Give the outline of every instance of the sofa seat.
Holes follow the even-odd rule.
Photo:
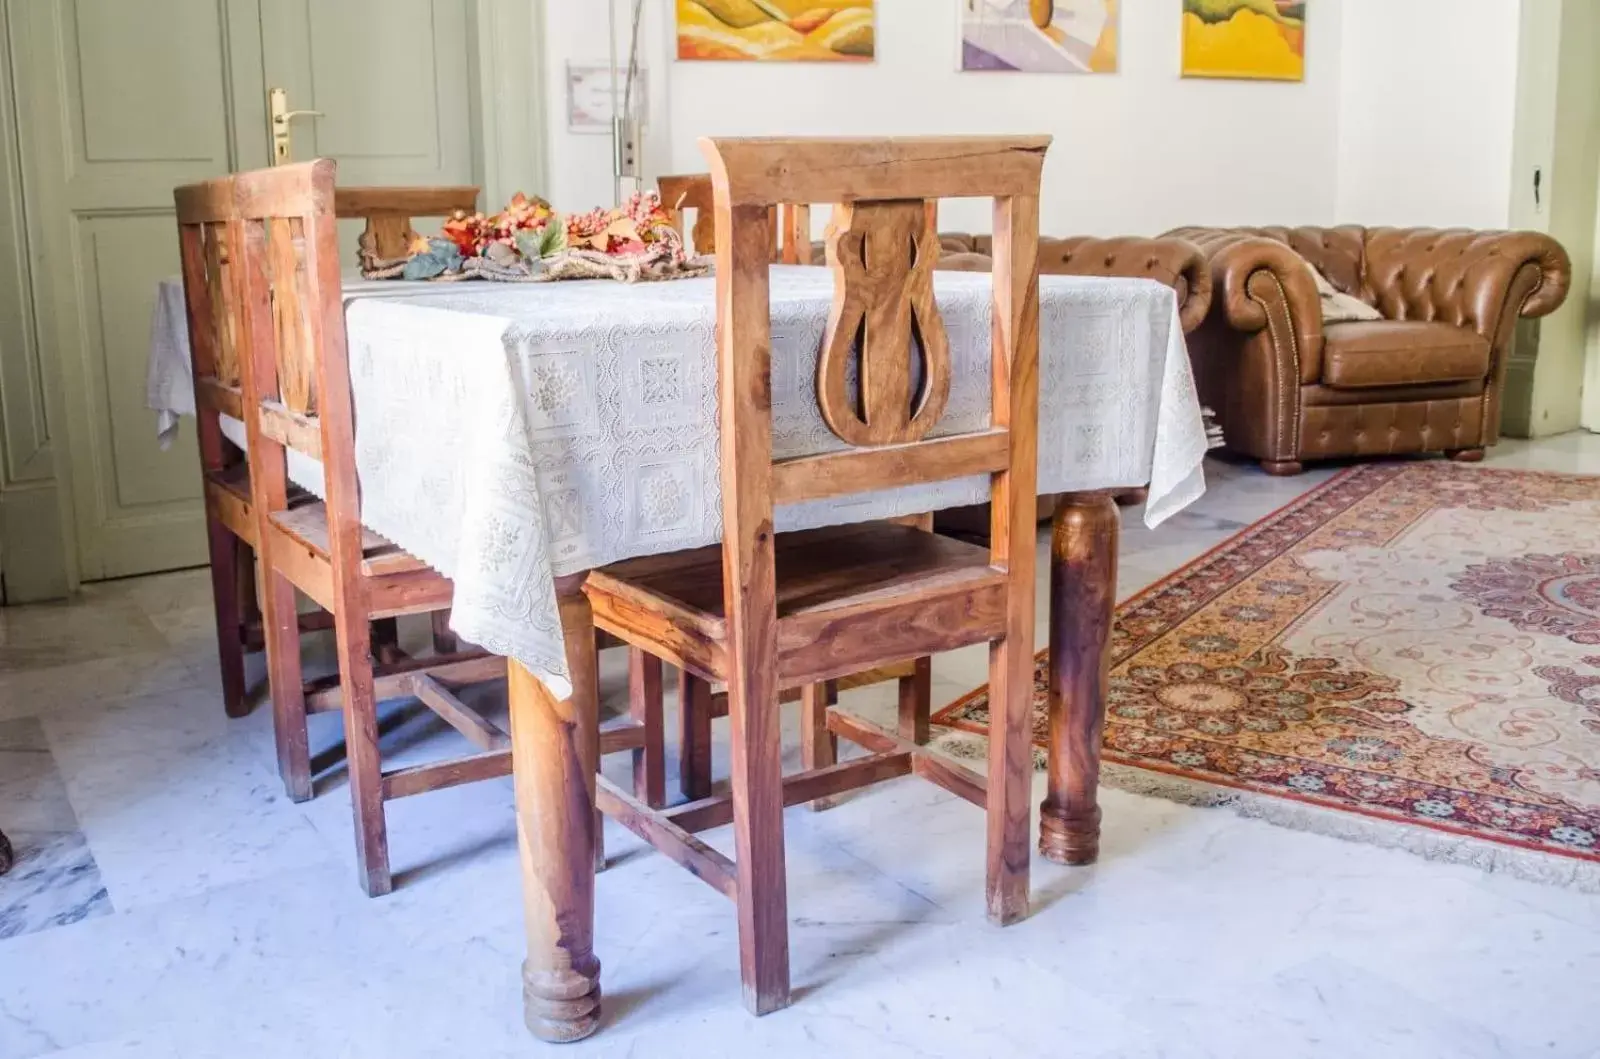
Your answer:
[[[1473,330],[1443,323],[1380,320],[1331,324],[1325,327],[1322,378],[1323,385],[1337,390],[1361,390],[1465,382],[1487,378],[1491,355],[1489,342]]]

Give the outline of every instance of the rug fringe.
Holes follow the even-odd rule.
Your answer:
[[[1197,808],[1220,808],[1279,827],[1404,852],[1436,862],[1456,864],[1586,893],[1600,894],[1600,864],[1402,823],[1294,801],[1259,792],[1243,791],[1124,765],[1104,763],[1101,774],[1101,785],[1134,795],[1158,798]],[[985,737],[946,729],[933,742],[934,748],[953,757],[980,761],[987,755]],[[1043,754],[1035,748],[1036,766],[1042,767]]]

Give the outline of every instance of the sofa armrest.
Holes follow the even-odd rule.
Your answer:
[[[1075,237],[1064,239],[1040,239],[1040,270],[1042,274],[1150,278],[1174,289],[1178,297],[1181,323],[1185,333],[1192,332],[1205,318],[1210,309],[1213,293],[1213,278],[1205,257],[1197,246],[1182,239],[1122,237],[1114,238]]]
[[[1242,229],[1188,227],[1166,232],[1166,237],[1187,240],[1198,247],[1209,263],[1214,287],[1213,315],[1220,314],[1232,329],[1249,335],[1270,329],[1273,345],[1292,355],[1298,363],[1298,378],[1303,385],[1320,380],[1323,342],[1321,303],[1311,271],[1305,260],[1285,243]]]
[[[1438,321],[1472,329],[1498,347],[1508,339],[1517,316],[1536,317],[1552,312],[1564,302],[1571,283],[1571,262],[1559,242],[1538,232],[1379,228],[1368,231],[1364,280],[1373,301],[1388,319]]]

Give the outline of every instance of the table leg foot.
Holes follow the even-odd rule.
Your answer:
[[[525,1023],[530,1032],[541,1040],[553,1043],[569,1043],[589,1037],[599,1028],[601,1009],[600,963],[591,953],[563,968],[533,967],[525,963],[523,969],[523,984]]]
[[[1047,859],[1069,865],[1089,865],[1098,858],[1101,817],[1097,796],[1109,667],[1109,654],[1114,615],[1120,519],[1111,493],[1061,494],[1055,514],[1052,539],[1048,708],[1048,794],[1041,807],[1040,853]]]
[[[1099,855],[1101,812],[1097,806],[1085,816],[1053,807],[1048,800],[1042,805],[1039,850],[1046,859],[1056,863],[1073,866],[1086,866],[1096,862]]]

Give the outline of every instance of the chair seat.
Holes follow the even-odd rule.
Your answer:
[[[283,512],[272,513],[271,521],[313,552],[318,558],[326,560],[330,557],[330,541],[326,505],[320,501],[312,501]],[[425,563],[373,531],[362,526],[363,573],[375,577],[428,569]]]
[[[253,548],[257,545],[258,534],[253,514],[253,495],[250,471],[247,462],[239,462],[217,470],[203,470],[203,477],[207,502],[211,517],[221,521],[236,537]],[[287,502],[292,509],[313,501],[312,495],[297,486],[290,485]]]
[[[995,639],[1003,634],[1006,573],[991,566],[988,549],[900,525],[876,522],[779,535],[775,543],[779,683],[785,687],[832,679],[874,666]],[[721,547],[632,560],[592,572],[586,584],[598,626],[625,640],[656,651],[666,648],[672,661],[719,681],[728,677]]]
[[[1487,378],[1491,349],[1488,340],[1468,329],[1443,323],[1381,320],[1332,324],[1324,328],[1323,385],[1337,389],[1366,389],[1457,382]]]

